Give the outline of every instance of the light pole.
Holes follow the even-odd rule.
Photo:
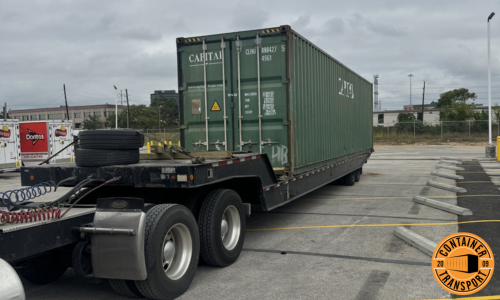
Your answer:
[[[118,123],[117,119],[118,121],[117,105],[118,101],[117,103],[117,88],[115,85],[113,86],[116,92],[115,97],[115,129],[119,128],[118,127]]]
[[[412,99],[411,84],[411,79],[413,76],[414,75],[410,74],[408,76],[410,79],[410,109],[413,109],[412,104]]]
[[[487,20],[487,32],[488,38],[487,36],[488,52],[488,113],[489,135],[489,143],[486,148],[486,157],[496,157],[495,148],[496,148],[492,143],[491,117],[491,77],[490,54],[490,21],[496,13],[492,12],[489,16]]]

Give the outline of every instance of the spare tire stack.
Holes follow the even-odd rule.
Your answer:
[[[75,162],[77,166],[84,167],[95,167],[113,165],[124,165],[138,163],[140,156],[139,150],[144,144],[144,136],[140,132],[133,130],[88,130],[79,132],[79,144],[80,148],[75,151]]]

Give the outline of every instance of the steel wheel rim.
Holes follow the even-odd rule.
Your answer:
[[[192,255],[192,241],[190,231],[184,224],[179,223],[172,226],[168,231],[163,242],[162,250],[162,263],[164,271],[167,277],[172,280],[177,280],[185,274],[190,264]]]
[[[240,237],[241,229],[241,223],[240,216],[239,212],[235,206],[231,205],[225,209],[222,217],[221,224],[221,236],[222,242],[224,246],[227,250],[231,250],[235,248],[238,243]]]

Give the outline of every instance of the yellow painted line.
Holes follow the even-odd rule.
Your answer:
[[[458,299],[471,300],[496,300],[500,299],[500,295],[495,295],[497,296],[488,296],[470,297],[462,297]],[[421,300],[436,300],[451,299],[449,298],[436,298],[432,299],[418,299]]]
[[[329,198],[305,199],[303,200],[319,201],[328,200],[326,201],[341,200],[369,200],[390,199],[411,199],[414,197],[362,197],[358,198]],[[496,197],[500,198],[500,195],[460,195],[458,196],[429,196],[427,197],[436,198],[453,198],[472,197]]]
[[[395,224],[358,224],[336,225],[310,226],[293,227],[271,228],[249,229],[246,231],[269,231],[288,230],[311,229],[341,228],[352,227],[386,227],[409,226],[434,226],[453,225],[475,223],[493,223],[500,222],[500,220],[476,220],[474,221],[451,222],[431,223],[417,223]]]
[[[382,185],[425,185],[428,183],[424,182],[426,183],[382,183],[364,184],[356,184],[359,185],[371,186]],[[465,184],[486,183],[500,183],[500,181],[466,181],[464,182],[460,182],[458,183]],[[375,177],[377,176],[372,176]]]

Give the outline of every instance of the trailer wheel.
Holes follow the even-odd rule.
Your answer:
[[[122,165],[138,163],[140,158],[139,149],[125,150],[112,150],[90,149],[77,149],[75,152],[75,162],[77,166],[84,167],[95,167],[113,165]]]
[[[214,266],[223,267],[230,265],[238,259],[242,249],[245,236],[246,224],[244,209],[241,199],[235,191],[227,189],[218,189],[209,193],[202,205],[198,221],[200,233],[201,253],[202,258],[206,263]]]
[[[133,130],[118,130],[91,130],[81,131],[79,134],[79,141],[81,149],[136,149],[141,148],[144,144],[144,136],[140,132]]]
[[[355,172],[355,182],[359,182],[360,181],[361,173],[361,168],[359,169],[353,172]]]
[[[147,279],[143,281],[134,281],[141,294],[148,298],[155,299],[173,299],[183,294],[189,287],[194,277],[196,271],[199,258],[199,238],[198,229],[195,218],[187,208],[181,205],[169,204],[164,204],[160,205],[156,205],[147,212],[147,216],[145,236],[145,254],[147,274]]]
[[[133,280],[127,280],[109,279],[108,281],[113,290],[120,295],[132,298],[143,298],[143,296],[140,292],[135,283]]]
[[[66,265],[62,264],[58,257],[55,254],[51,253],[49,254],[38,257],[28,260],[24,266],[22,271],[20,272],[22,277],[32,284],[41,285],[47,284],[56,280],[62,276],[68,268]]]
[[[347,186],[352,186],[354,185],[356,181],[355,180],[355,172],[357,171],[354,171],[348,174],[343,177],[343,184]]]

